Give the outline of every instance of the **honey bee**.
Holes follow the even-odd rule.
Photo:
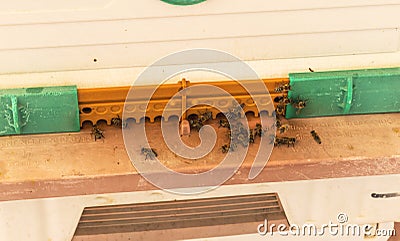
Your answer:
[[[252,128],[249,132],[249,143],[254,143],[255,134],[253,133],[255,133],[253,129]]]
[[[127,127],[127,123],[122,120],[118,114],[116,118],[112,118],[111,121],[112,125],[119,128],[125,128]]]
[[[155,150],[156,149],[151,148],[147,148],[143,147],[142,149],[141,147],[141,154],[144,155],[145,155],[145,160],[149,159],[154,160],[158,155]]]
[[[222,153],[227,153],[230,149],[229,145],[227,144],[225,144],[221,147]]]
[[[199,122],[201,122],[203,124],[205,124],[203,123],[211,119],[212,119],[212,113],[211,111],[207,111],[205,112],[201,114],[200,114],[199,118]]]
[[[291,144],[294,148],[295,141],[296,143],[296,138],[290,137],[276,137],[275,139],[274,146],[288,145],[287,146],[289,147]]]
[[[276,108],[275,110],[275,114],[278,116],[284,116],[285,114],[285,105],[280,103],[279,103]]]
[[[275,125],[275,126],[278,130],[282,125],[281,121],[277,119],[274,125]]]
[[[285,106],[291,103],[291,101],[287,96],[283,95],[283,96],[276,97],[274,100],[274,102],[276,102]]]
[[[103,132],[104,134],[104,131],[98,128],[97,125],[93,125],[91,133],[92,136],[94,136],[96,142],[98,138],[99,139],[105,138]]]
[[[255,126],[254,132],[255,136],[257,136],[261,137],[263,135],[264,131],[262,129],[262,125],[260,123],[256,123],[256,128]]]
[[[286,124],[282,124],[284,125],[280,125],[280,127],[278,129],[280,134],[282,134],[289,130],[289,128],[290,126]]]
[[[322,142],[319,136],[315,131],[316,130],[313,130],[310,132],[314,140],[319,144],[323,143]]]
[[[290,90],[291,88],[290,84],[288,83],[284,84],[282,84],[277,87],[276,87],[274,91],[278,93],[286,92]]]
[[[223,119],[222,118],[219,122],[219,129],[221,127],[230,129],[230,125],[228,121]]]
[[[233,144],[228,145],[230,144],[224,144],[221,148],[222,153],[226,153],[230,151],[235,151],[236,147],[236,146],[237,145]]]
[[[291,103],[291,100],[285,96],[280,102],[282,104],[286,106],[287,105]]]
[[[292,100],[290,101],[292,105],[296,110],[297,108],[296,114],[299,114],[301,110],[305,108],[307,103],[308,99],[304,100],[302,100],[298,97],[294,100]]]
[[[198,131],[203,127],[205,122],[211,119],[212,119],[212,113],[211,111],[207,111],[205,112],[200,114],[198,118],[194,118],[189,120],[189,124],[191,129],[194,129]]]
[[[193,129],[197,130],[198,132],[201,128],[202,126],[203,128],[203,123],[197,119],[190,119],[189,122],[190,128]]]

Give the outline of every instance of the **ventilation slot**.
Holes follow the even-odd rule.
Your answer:
[[[159,235],[158,238],[163,237],[162,240],[166,240],[194,238],[202,238],[212,236],[217,236],[234,235],[248,233],[256,234],[258,224],[263,223],[266,218],[271,223],[282,223],[287,224],[287,220],[279,199],[276,193],[266,194],[248,195],[189,200],[173,201],[149,203],[92,207],[85,208],[75,233],[76,236],[74,240],[86,240],[77,238],[80,236],[103,235],[121,233],[129,233],[135,240],[142,238],[141,240],[151,240]]]

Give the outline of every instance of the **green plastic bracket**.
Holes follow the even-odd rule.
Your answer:
[[[177,5],[181,5],[183,6],[188,5],[192,5],[200,3],[205,1],[207,0],[160,0],[162,1],[170,4]]]
[[[299,118],[340,115],[353,114],[385,113],[390,112],[400,112],[400,68],[387,68],[383,69],[373,69],[342,71],[299,73],[295,73],[289,74],[291,89],[288,94],[289,99],[300,99],[306,101],[306,107],[299,111],[289,104],[286,110],[286,118]]]
[[[0,90],[0,136],[8,135],[46,133],[59,132],[71,132],[80,131],[79,110],[78,105],[77,90],[76,86],[64,86],[60,87],[44,87],[32,88],[10,89],[4,89]]]

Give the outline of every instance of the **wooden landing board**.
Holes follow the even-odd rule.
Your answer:
[[[78,133],[16,136],[0,137],[0,200],[10,200],[101,193],[106,193],[156,189],[137,173],[126,154],[120,129],[112,126],[100,126],[105,132],[105,139],[95,141],[90,134],[91,128],[87,127]],[[343,177],[395,174],[400,173],[400,113],[395,114],[363,115],[290,120],[291,129],[287,132],[287,136],[298,136],[298,143],[293,147],[276,147],[273,152],[267,165],[259,176],[251,181],[247,179],[248,171],[257,148],[257,142],[252,146],[242,167],[226,184],[274,182]],[[206,157],[194,161],[190,161],[175,157],[173,153],[166,150],[165,144],[153,146],[159,151],[162,162],[170,168],[186,172],[201,172],[217,165],[223,156],[218,146]],[[153,144],[160,140],[160,122],[146,124]],[[322,144],[318,145],[309,134],[312,129],[316,129],[322,140]],[[217,128],[217,119],[212,124],[222,138],[226,138],[222,129]],[[249,117],[250,128],[258,119]],[[194,134],[188,141],[198,142]],[[225,140],[218,140],[219,146]]]

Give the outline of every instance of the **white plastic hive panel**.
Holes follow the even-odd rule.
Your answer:
[[[0,12],[0,87],[20,86],[22,80],[29,80],[32,85],[76,84],[80,87],[91,87],[129,84],[139,74],[142,69],[165,55],[186,49],[197,48],[210,48],[225,51],[249,62],[262,78],[287,76],[289,72],[304,71],[311,67],[321,70],[357,68],[388,67],[396,66],[400,61],[399,46],[400,0],[379,0],[322,2],[314,0],[286,0],[272,3],[268,1],[256,0],[250,2],[239,0],[209,0],[193,6],[176,6],[167,4],[159,0],[142,1],[138,0],[64,1],[55,1],[45,0],[32,2],[24,1],[1,3]],[[200,79],[205,76],[198,76],[194,78]]]
[[[27,240],[36,241],[50,240],[57,241],[71,240],[84,207],[123,204],[189,199],[249,194],[277,192],[279,196],[288,219],[289,223],[301,225],[305,223],[312,223],[319,226],[330,222],[336,223],[338,213],[344,213],[348,216],[350,224],[384,223],[392,223],[400,220],[398,198],[383,199],[379,200],[370,198],[372,192],[384,193],[399,189],[399,175],[388,175],[384,176],[358,177],[287,182],[234,185],[225,185],[209,192],[194,196],[181,196],[157,190],[139,192],[106,194],[39,199],[0,202],[0,236],[2,240],[13,241]],[[243,235],[241,240],[247,237],[256,240],[282,240],[277,234],[274,238],[267,236],[258,236],[256,227],[254,227],[254,235]],[[339,240],[337,236],[326,235],[313,240]],[[389,237],[376,237],[368,240],[381,241],[385,240]],[[363,240],[363,236],[358,237],[351,237],[342,240]],[[227,236],[224,240],[239,240]],[[309,240],[301,238],[296,240]],[[289,238],[285,240],[294,240]]]

